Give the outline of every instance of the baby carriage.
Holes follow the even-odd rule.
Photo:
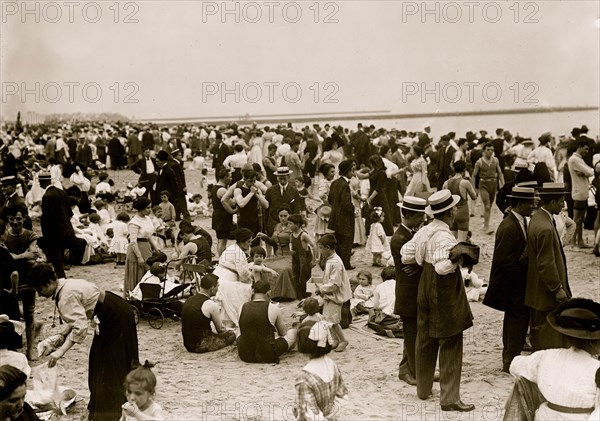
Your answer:
[[[144,282],[144,278],[130,294],[128,298],[134,314],[136,325],[140,318],[146,318],[152,328],[159,329],[164,325],[164,319],[168,317],[178,321],[181,316],[182,308],[182,300],[186,290],[191,291],[191,284],[187,283],[176,284],[171,280],[167,276],[169,265],[176,260],[172,260],[162,264],[166,268],[159,278],[159,283]],[[135,290],[139,287],[139,291]]]

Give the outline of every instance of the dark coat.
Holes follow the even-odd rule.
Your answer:
[[[344,177],[340,177],[331,183],[328,199],[332,209],[328,227],[337,234],[354,238],[354,232],[355,222],[354,215],[355,209],[352,200],[351,190],[348,182]]]
[[[368,166],[368,160],[371,154],[371,140],[367,134],[361,130],[359,130],[351,135],[350,136],[350,141],[352,145],[354,152],[354,156],[356,160],[358,165],[364,165]]]
[[[142,154],[142,145],[137,135],[138,134],[130,134],[128,137],[127,141],[128,155],[131,156],[137,156]]]
[[[184,189],[186,187],[186,183],[184,171],[182,163],[174,159],[170,159],[168,163],[175,175],[177,184],[179,189],[179,197],[185,196]]]
[[[142,135],[141,141],[142,145],[142,151],[147,149],[152,150],[154,149],[155,143],[153,134],[149,131],[145,131]]]
[[[75,236],[73,227],[70,220],[72,213],[66,192],[54,186],[49,186],[43,196],[41,207],[42,211],[41,220],[41,229],[45,244],[54,246],[63,244],[65,240],[69,239]]]
[[[526,286],[528,261],[526,248],[527,242],[518,220],[513,213],[509,212],[500,223],[496,231],[494,251],[488,289],[482,304],[501,311],[506,311],[511,303],[516,300],[523,303],[525,298],[525,290]]]
[[[279,184],[275,184],[268,189],[265,194],[265,199],[269,202],[268,215],[269,215],[268,222],[268,234],[271,235],[275,226],[279,221],[278,215],[281,205],[288,204],[292,209],[292,213],[297,213],[299,210],[300,201],[298,200],[300,197],[299,193],[295,187],[288,183],[284,196],[281,195],[281,187]]]
[[[450,146],[445,150],[440,150],[438,157],[438,188],[441,189],[445,181],[450,177],[452,173],[452,169],[451,165],[453,164],[453,158],[456,151],[454,147]]]
[[[216,143],[211,150],[211,152],[213,155],[213,160],[212,167],[217,170],[223,167],[223,163],[226,157],[232,154],[232,149],[224,143],[220,142],[217,146]]]
[[[157,173],[156,186],[153,205],[158,205],[161,201],[160,194],[163,190],[169,192],[171,199],[179,197],[181,195],[179,185],[178,187],[176,177],[174,172],[168,164],[166,164],[161,168],[157,167]]]
[[[391,237],[390,248],[394,260],[396,275],[395,306],[394,313],[406,317],[417,317],[417,302],[419,281],[421,274],[420,270],[415,274],[411,276],[407,275],[401,268],[408,266],[402,263],[400,251],[402,247],[406,243],[413,237],[413,233],[401,224]]]
[[[553,223],[553,219],[545,210],[539,209],[533,215],[529,225],[527,247],[529,256],[525,302],[527,306],[539,311],[548,311],[554,309],[558,304],[555,297],[555,292],[562,286],[568,297],[572,296],[568,280],[565,254],[557,232]]]

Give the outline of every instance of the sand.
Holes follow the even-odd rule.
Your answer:
[[[376,336],[364,327],[364,318],[356,321],[345,332],[350,344],[344,353],[331,353],[339,367],[349,391],[348,400],[338,407],[340,420],[502,420],[504,404],[512,386],[512,376],[501,372],[502,326],[503,313],[490,309],[479,302],[470,304],[475,318],[473,327],[464,332],[464,349],[461,391],[462,401],[476,405],[475,411],[469,413],[441,412],[439,404],[439,384],[434,384],[434,396],[424,402],[416,397],[416,388],[398,380],[397,371],[402,352],[402,339],[390,339]],[[297,351],[284,355],[278,365],[252,365],[241,362],[233,346],[208,354],[191,354],[183,347],[180,321],[167,320],[161,330],[153,329],[145,319],[138,324],[139,353],[141,361],[148,360],[156,363],[155,371],[158,381],[156,399],[171,420],[293,420],[294,379],[308,359]],[[92,338],[90,334],[83,344],[74,346],[59,362],[61,385],[71,387],[79,393],[77,402],[63,419],[87,420],[86,406],[89,395],[87,384],[88,353]],[[590,250],[580,250],[567,245],[565,249],[571,286],[574,295],[599,300],[600,290],[598,279],[600,260],[592,255]],[[121,294],[124,274],[123,267],[116,268],[111,264],[72,267],[67,277],[84,279],[97,283],[99,287]],[[478,216],[470,218],[473,241],[482,247],[481,261],[474,269],[479,276],[488,280],[495,238],[482,232],[483,218]],[[52,334],[58,327],[52,328],[53,308],[52,301],[37,297],[36,318],[45,323],[44,335]],[[380,283],[380,269],[371,266],[371,256],[362,248],[356,248],[352,262],[357,268],[349,273],[354,276],[358,269],[367,268],[373,273],[375,282]],[[137,177],[129,171],[110,172],[117,185],[136,181]],[[189,192],[199,192],[200,171],[186,171]],[[297,302],[279,304],[290,325]],[[494,207],[492,225],[496,227],[502,217],[499,210]],[[206,228],[210,226],[210,218],[195,221]],[[589,243],[594,233],[585,231]],[[316,268],[312,275],[319,275],[320,269]]]

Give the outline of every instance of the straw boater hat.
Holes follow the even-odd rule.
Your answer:
[[[0,179],[0,185],[6,186],[10,185],[14,185],[19,183],[19,179],[15,176],[6,176],[1,178]]]
[[[547,316],[547,321],[553,329],[567,336],[583,339],[592,340],[600,340],[600,304],[588,299],[580,298],[571,298],[561,304]]]
[[[516,184],[515,187],[524,187],[536,189],[538,188],[538,184],[537,181],[525,181]]]
[[[288,175],[291,173],[288,167],[284,166],[285,167],[278,167],[274,175],[279,176],[283,176]]]
[[[321,205],[316,211],[316,213],[320,218],[325,219],[329,219],[330,216],[332,212],[332,210],[331,206],[327,205]]]
[[[439,214],[448,210],[455,206],[460,200],[460,196],[451,194],[450,190],[446,189],[443,189],[432,194],[428,199],[429,205],[426,207],[425,212],[431,215]]]
[[[563,183],[544,183],[538,194],[541,196],[552,196],[550,195],[559,196],[564,196],[567,192],[566,185]]]
[[[524,138],[526,139],[523,139],[521,143],[524,145],[533,145],[536,143],[533,140],[529,138]]]
[[[403,201],[397,204],[401,210],[406,210],[416,212],[425,212],[427,205],[427,201],[421,198],[412,196],[404,196]]]
[[[508,198],[510,198],[522,200],[534,200],[535,198],[535,190],[534,188],[526,187],[518,187],[516,186],[512,188],[511,194],[507,195]]]

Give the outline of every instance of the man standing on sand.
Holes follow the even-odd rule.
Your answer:
[[[502,169],[497,158],[493,157],[494,151],[494,146],[490,143],[486,143],[483,148],[483,155],[475,164],[471,178],[474,188],[476,188],[476,180],[479,175],[479,194],[484,205],[484,225],[483,229],[486,234],[493,234],[493,229],[489,226],[491,215],[491,208],[494,202],[498,188],[502,188],[504,184],[504,177]]]
[[[504,312],[503,333],[502,371],[509,373],[510,365],[513,359],[520,354],[524,347],[530,319],[530,310],[525,304],[525,295],[527,276],[528,259],[527,252],[527,223],[526,218],[531,216],[535,197],[535,188],[519,187],[513,187],[509,197],[511,207],[499,225],[496,233],[489,285],[482,304]]]
[[[340,177],[336,180],[332,182],[328,197],[332,210],[331,216],[329,222],[329,229],[334,231],[337,244],[336,251],[342,260],[346,270],[354,269],[350,263],[355,226],[354,219],[354,213],[355,209],[352,200],[352,195],[349,183],[350,180],[355,174],[356,163],[352,160],[344,160],[339,165],[339,171]]]
[[[533,215],[530,222],[527,236],[528,266],[525,304],[532,309],[531,313],[530,332],[533,352],[544,349],[565,347],[563,336],[548,327],[546,317],[551,312],[561,303],[572,297],[567,274],[566,259],[553,216],[560,213],[564,205],[566,186],[562,183],[544,183],[539,193],[541,205]]]
[[[417,331],[417,300],[419,280],[422,272],[421,267],[416,264],[402,264],[401,248],[412,238],[423,222],[427,203],[425,199],[409,196],[405,196],[403,201],[400,205],[402,216],[402,222],[391,238],[390,248],[395,264],[396,280],[395,303],[394,313],[400,316],[403,324],[404,339],[403,344],[403,355],[400,364],[398,378],[411,385],[416,385],[415,357],[415,350]]]
[[[583,136],[577,140],[577,149],[568,160],[568,168],[571,179],[571,194],[573,201],[574,216],[573,217],[576,225],[575,236],[575,243],[578,248],[586,248],[590,247],[583,241],[583,225],[587,208],[587,203],[589,192],[589,178],[594,176],[594,169],[587,165],[584,159],[589,153],[589,140]]]

